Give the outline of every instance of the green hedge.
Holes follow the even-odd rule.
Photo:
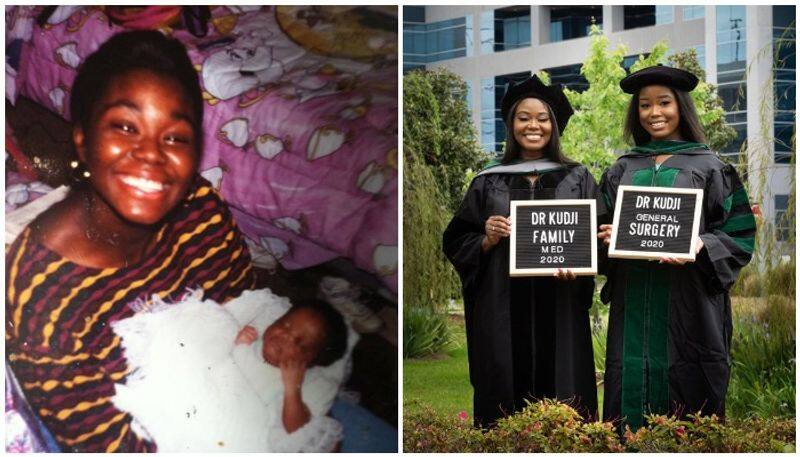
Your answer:
[[[795,452],[795,419],[759,419],[722,423],[715,417],[701,417],[683,421],[663,416],[649,416],[649,425],[632,434],[628,429],[622,439],[618,436],[612,424],[607,422],[582,422],[576,411],[569,406],[549,400],[531,404],[521,412],[498,421],[497,427],[484,432],[473,427],[465,412],[453,417],[444,417],[429,407],[405,408],[412,412],[404,416],[403,448],[404,452],[533,452],[537,453],[546,452]]]

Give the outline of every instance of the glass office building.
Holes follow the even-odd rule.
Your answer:
[[[411,47],[404,45],[404,70],[419,67],[446,67],[464,78],[469,88],[469,103],[482,147],[487,151],[498,155],[502,152],[506,131],[499,113],[500,102],[507,83],[544,70],[552,80],[579,92],[587,89],[589,83],[579,70],[588,50],[590,27],[597,25],[613,45],[624,42],[629,50],[622,65],[628,69],[641,54],[646,54],[658,41],[667,40],[671,53],[693,48],[709,82],[716,84],[724,106],[726,123],[736,130],[736,139],[719,153],[731,160],[743,159],[754,168],[763,166],[763,160],[757,164],[750,156],[765,150],[754,146],[767,144],[768,197],[762,204],[763,215],[777,223],[787,210],[791,170],[789,164],[794,152],[796,81],[795,41],[796,37],[795,6],[727,5],[665,5],[539,6],[520,5],[516,6],[445,6],[405,7],[404,12],[414,9],[413,14],[404,18],[406,40],[415,39]],[[764,121],[764,94],[773,94],[769,117]],[[749,156],[739,156],[745,149]]]

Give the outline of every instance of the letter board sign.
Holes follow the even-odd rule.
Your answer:
[[[596,251],[597,243],[596,204],[595,200],[523,200],[511,201],[510,276],[551,276],[560,269],[569,269],[577,275],[593,275],[597,273],[597,258]]]
[[[640,259],[658,259],[665,256],[694,261],[703,199],[703,189],[690,189],[623,185],[618,188],[608,257]]]

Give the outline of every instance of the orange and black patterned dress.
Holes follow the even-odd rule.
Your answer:
[[[222,303],[254,287],[255,276],[251,268],[249,251],[227,208],[208,182],[198,176],[185,202],[176,208],[158,234],[155,246],[139,263],[123,267],[99,269],[78,265],[34,241],[29,228],[24,230],[6,252],[6,357],[31,407],[53,435],[63,451],[100,452],[122,452],[155,451],[155,445],[140,437],[132,429],[130,415],[115,408],[111,400],[115,392],[114,383],[126,382],[127,364],[118,338],[112,331],[110,323],[130,316],[155,294],[168,302],[180,299],[189,290],[204,289],[204,298]]]

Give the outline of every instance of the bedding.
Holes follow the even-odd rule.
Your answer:
[[[380,278],[384,286],[393,293],[397,293],[397,8],[373,6],[326,7],[301,6],[249,7],[213,6],[206,36],[197,37],[184,30],[164,29],[185,43],[197,68],[206,101],[204,154],[200,170],[226,200],[240,229],[246,234],[255,265],[265,268],[301,269],[342,257]],[[42,7],[11,6],[6,8],[7,33],[6,97],[13,103],[17,96],[26,96],[68,119],[69,91],[80,62],[110,36],[126,29],[112,22],[101,7],[59,7],[40,27],[35,20]]]
[[[289,299],[273,294],[268,288],[246,292],[221,306],[212,300],[201,300],[202,293],[189,294],[180,303],[166,304],[154,296],[152,306],[137,310],[136,315],[110,324],[115,333],[120,336],[131,373],[124,384],[116,384],[113,402],[120,410],[131,413],[134,419],[132,426],[139,436],[146,436],[157,444],[159,452],[329,452],[341,438],[341,424],[327,415],[341,385],[349,374],[350,356],[358,338],[355,331],[348,329],[346,355],[328,366],[313,366],[306,372],[302,387],[303,400],[312,415],[311,420],[293,433],[287,433],[282,424],[283,388],[280,368],[266,364],[261,353],[263,331],[290,309]],[[252,325],[260,336],[254,343],[234,345],[236,335],[244,325]]]

